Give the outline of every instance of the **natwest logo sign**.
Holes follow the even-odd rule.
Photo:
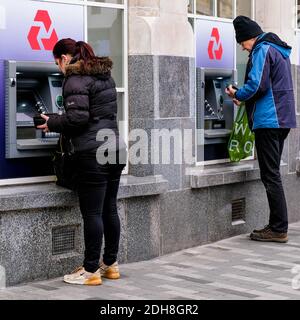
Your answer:
[[[30,30],[28,34],[27,38],[32,49],[33,50],[52,50],[54,46],[58,40],[58,37],[56,31],[52,25],[52,21],[48,12],[49,11],[43,10],[38,10],[36,14],[34,19],[35,25],[31,26]],[[46,38],[40,38],[40,34],[42,30],[43,31],[45,32],[50,36]]]
[[[218,28],[214,27],[212,30],[211,36],[211,40],[209,41],[208,50],[209,59],[212,60],[221,60],[223,55],[223,48],[222,44],[220,40],[220,34]]]

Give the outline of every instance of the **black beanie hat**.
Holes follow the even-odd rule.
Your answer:
[[[238,16],[233,20],[233,24],[235,29],[236,35],[236,41],[239,43],[254,38],[263,33],[262,29],[261,28],[256,22],[245,16]]]

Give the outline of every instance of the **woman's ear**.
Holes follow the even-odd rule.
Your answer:
[[[68,56],[63,54],[61,57],[61,60],[66,64],[70,63],[69,62]]]

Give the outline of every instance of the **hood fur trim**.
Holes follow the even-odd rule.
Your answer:
[[[100,75],[109,75],[111,71],[113,64],[112,60],[110,58],[106,57],[96,57],[95,59],[91,60],[89,60],[84,64],[83,60],[80,60],[72,64],[67,65],[66,68],[66,76],[69,76],[73,74],[82,75],[93,75],[91,76]]]

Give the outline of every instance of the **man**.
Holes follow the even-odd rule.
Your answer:
[[[261,178],[266,190],[270,211],[269,224],[261,230],[254,230],[249,237],[253,240],[262,241],[271,241],[284,243],[288,241],[288,219],[287,206],[280,173],[280,163],[285,140],[289,133],[290,129],[296,127],[295,105],[291,72],[291,65],[289,57],[292,49],[274,33],[264,33],[258,24],[245,16],[238,16],[233,22],[236,34],[236,41],[246,50],[250,53],[248,61],[244,86],[237,90],[229,86],[226,93],[233,98],[236,103],[245,102],[250,127],[255,134],[257,156],[260,168]]]

